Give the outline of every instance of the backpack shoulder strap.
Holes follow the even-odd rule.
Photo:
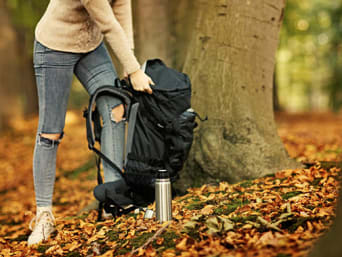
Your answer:
[[[102,95],[109,95],[114,96],[121,99],[123,101],[125,108],[125,113],[126,117],[125,118],[127,119],[129,115],[131,106],[131,97],[132,97],[131,93],[126,90],[119,88],[111,86],[103,86],[99,88],[95,91],[95,93],[90,97],[89,104],[87,110],[84,111],[84,116],[86,119],[87,138],[88,142],[88,146],[91,151],[94,146],[96,138],[95,137],[95,133],[92,124],[93,111],[96,100],[96,99]]]
[[[128,122],[127,137],[125,150],[124,161],[124,166],[126,166],[128,159],[128,153],[130,153],[131,152],[134,134],[135,127],[139,104],[137,101],[136,103],[132,104],[129,116]]]
[[[96,134],[94,130],[94,126],[100,125],[95,123],[93,127],[92,120],[94,123],[99,122],[99,119],[93,120],[94,113],[94,108],[97,98],[103,95],[107,95],[116,97],[122,100],[124,104],[125,108],[125,112],[124,114],[126,119],[130,118],[129,117],[131,106],[131,97],[132,97],[131,93],[124,89],[111,86],[102,86],[96,90],[94,94],[92,94],[89,103],[88,108],[84,112],[84,116],[86,120],[87,139],[88,143],[88,148],[96,153],[100,157],[109,164],[112,168],[116,170],[122,175],[122,170],[113,162],[105,155],[98,149],[94,146],[96,139]]]

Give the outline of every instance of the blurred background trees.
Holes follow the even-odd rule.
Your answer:
[[[0,129],[7,127],[10,117],[14,118],[22,115],[26,116],[37,112],[37,99],[32,66],[32,51],[33,29],[41,14],[46,7],[47,1],[27,1],[5,0],[0,0],[0,51],[0,96],[1,103],[0,116]]]
[[[275,102],[280,110],[291,111],[324,110],[339,110],[342,105],[342,59],[340,53],[342,49],[342,2],[338,0],[305,0],[299,1],[287,0],[284,22],[281,33],[275,76],[275,94],[278,98]],[[34,28],[48,4],[48,0],[0,0],[1,37],[0,44],[0,79],[2,100],[3,106],[11,106],[11,108],[2,108],[0,118],[0,126],[5,127],[7,116],[11,117],[18,115],[26,116],[37,111],[37,102],[32,65],[32,50],[34,35]],[[187,50],[187,44],[191,36],[191,27],[194,23],[194,0],[171,1],[161,0],[132,0],[135,25],[136,53],[142,62],[147,56],[164,58],[170,65],[182,70]],[[76,79],[72,91],[70,105],[75,108],[83,107],[88,97]]]
[[[11,118],[22,117],[29,117],[30,115],[38,113],[38,107],[37,92],[35,82],[32,59],[34,34],[34,28],[44,12],[49,2],[48,0],[0,0],[0,94],[0,99],[1,103],[0,114],[0,129],[6,129]],[[70,102],[71,108],[79,108],[85,105],[88,96],[76,79],[73,88],[72,99]]]
[[[305,0],[299,1],[291,0],[287,0],[284,22],[281,32],[280,43],[277,58],[277,63],[276,80],[280,106],[285,110],[303,111],[308,110],[322,110],[331,109],[337,111],[342,105],[342,60],[341,56],[342,44],[342,2],[338,0],[332,0],[328,1],[320,0]]]

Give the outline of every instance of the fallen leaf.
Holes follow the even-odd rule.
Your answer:
[[[187,248],[186,246],[187,240],[186,236],[185,238],[184,238],[176,245],[176,249],[181,250],[186,250]]]
[[[200,213],[203,215],[209,215],[213,213],[213,210],[215,206],[213,205],[207,205],[202,209],[201,209]]]

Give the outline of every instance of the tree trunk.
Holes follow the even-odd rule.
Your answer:
[[[17,95],[20,99],[21,107],[21,112],[24,117],[27,117],[33,114],[38,114],[38,100],[37,89],[35,79],[33,64],[33,59],[32,55],[27,53],[27,44],[33,46],[33,42],[28,42],[24,37],[19,41],[21,42],[16,50],[17,58],[20,63],[15,72],[20,74],[20,78],[19,85],[17,85]],[[19,37],[17,32],[17,38]]]
[[[20,109],[18,100],[15,94],[16,89],[15,86],[19,84],[20,78],[17,73],[17,68],[19,64],[16,53],[16,48],[17,44],[15,31],[14,30],[10,23],[8,14],[4,6],[4,2],[0,0],[0,33],[1,37],[0,46],[0,57],[0,100],[1,104],[0,113],[0,131],[8,127],[10,118],[17,114]]]
[[[21,34],[13,27],[10,20],[10,16],[3,0],[0,0],[0,32],[1,36],[0,47],[0,84],[0,99],[1,103],[0,114],[0,130],[6,128],[10,119],[16,118],[23,115],[29,115],[38,111],[37,104],[37,96],[32,65],[32,57],[28,56],[26,51],[25,38],[20,37]]]
[[[159,58],[163,60],[166,64],[171,65],[172,61],[172,42],[175,40],[171,38],[170,29],[170,20],[168,17],[168,0],[135,0],[133,3],[134,25],[135,37],[135,52],[140,62],[142,63],[148,59]]]
[[[280,105],[278,91],[277,74],[276,69],[276,67],[274,71],[273,82],[273,109],[275,112],[279,112],[283,110],[282,109]]]
[[[133,0],[133,10],[135,38],[135,52],[138,57],[139,61],[143,62],[147,59],[156,58],[160,58],[168,65],[180,70],[183,68],[185,58],[191,35],[191,31],[195,16],[194,0],[177,0],[173,1],[161,0]]]
[[[175,0],[173,1],[169,1],[168,6],[169,13],[168,16],[170,20],[172,38],[177,39],[173,41],[171,48],[172,50],[172,58],[173,60],[172,64],[174,68],[178,70],[182,70],[183,68],[187,53],[192,34],[193,29],[196,18],[196,11],[197,11],[195,3],[198,0]]]
[[[207,115],[209,120],[200,124],[200,128],[197,132],[190,157],[181,179],[182,186],[196,185],[212,181],[225,180],[232,182],[259,177],[286,168],[298,167],[297,163],[289,158],[277,133],[277,129],[274,120],[272,92],[275,57],[285,4],[283,0],[256,0],[252,1],[226,0],[199,0],[194,2],[197,13],[197,19],[184,67],[184,71],[191,77],[193,88],[193,98],[192,107],[202,115]]]

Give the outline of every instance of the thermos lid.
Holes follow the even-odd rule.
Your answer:
[[[168,170],[164,169],[160,169],[162,170],[158,170],[157,175],[157,179],[165,179],[170,178],[170,176]]]
[[[153,218],[153,217],[155,214],[153,210],[149,209],[147,209],[144,216],[145,219],[149,219]]]

